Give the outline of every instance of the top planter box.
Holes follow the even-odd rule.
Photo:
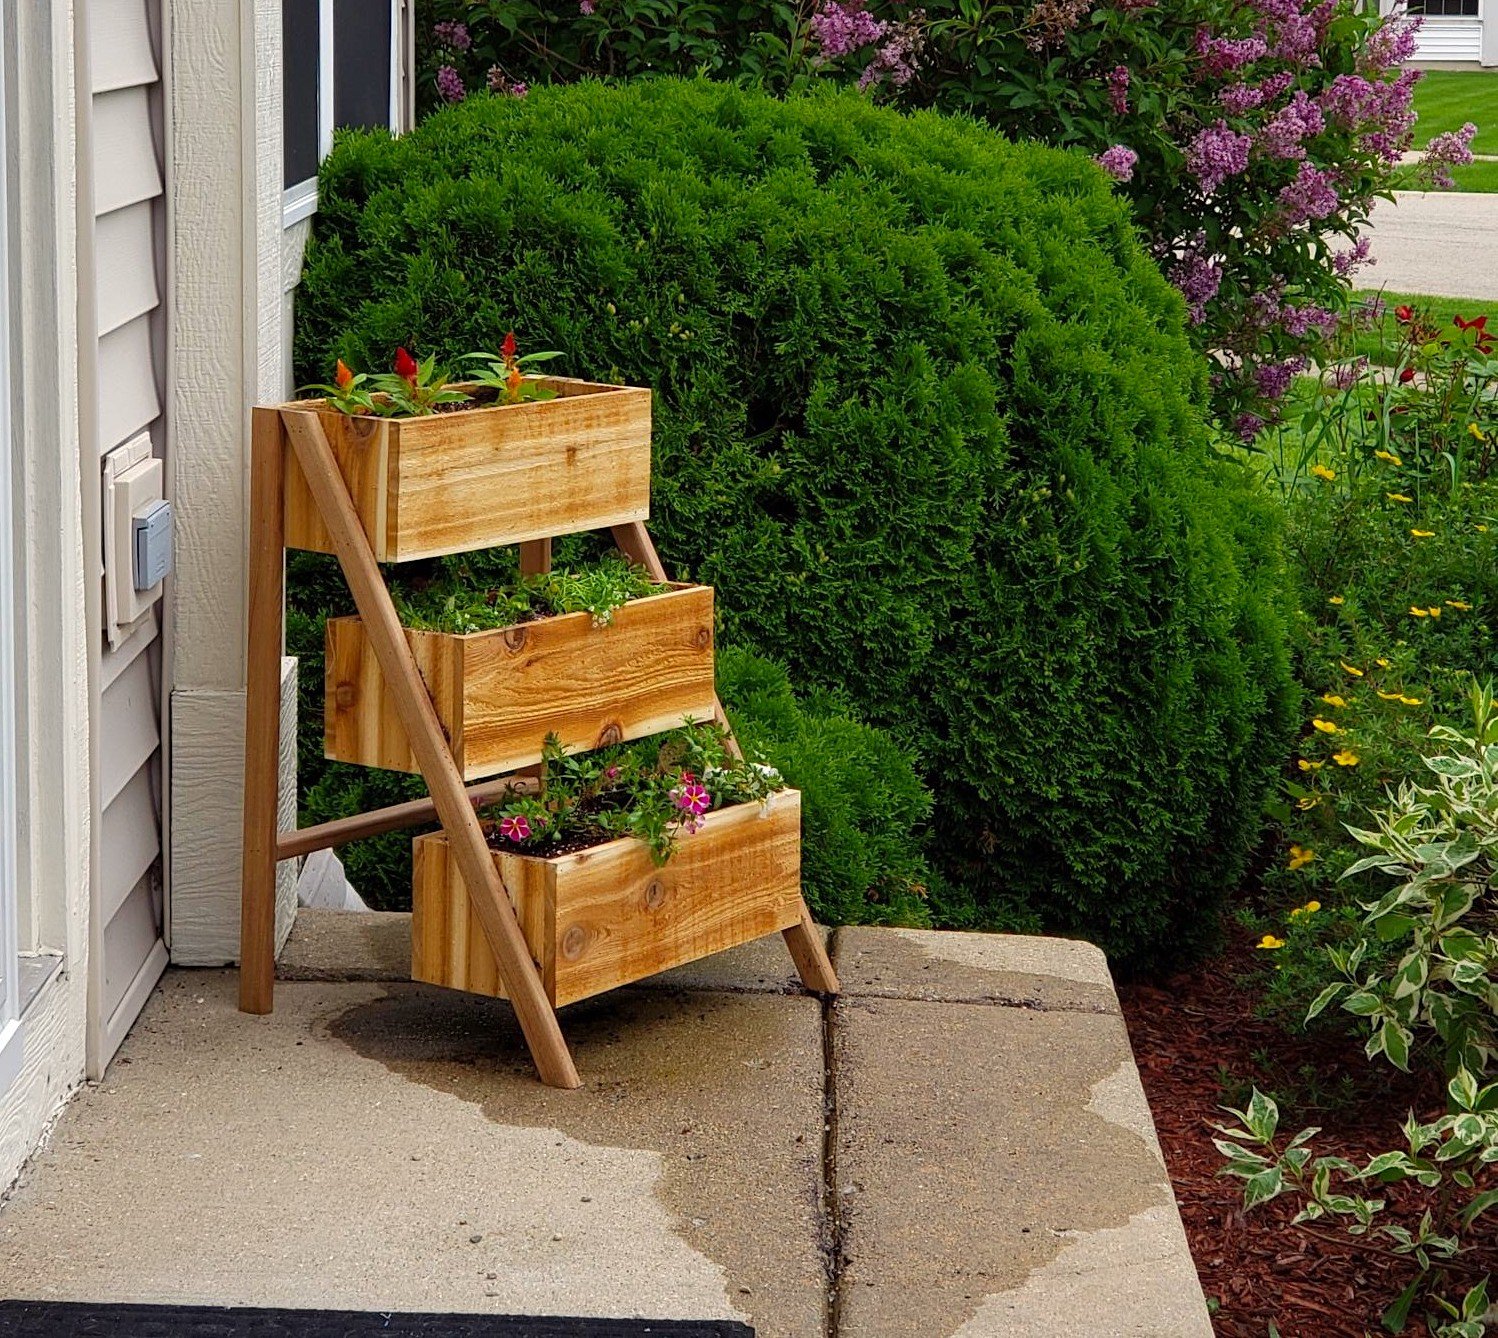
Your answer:
[[[312,399],[281,407],[316,411],[378,562],[404,561],[515,543],[644,520],[649,514],[651,391],[550,377],[542,379],[558,392],[556,399],[454,410],[415,418],[384,419],[343,415]],[[285,473],[285,542],[288,547],[331,553],[335,550],[293,450],[287,442]],[[256,414],[279,414],[279,409],[257,409]]]

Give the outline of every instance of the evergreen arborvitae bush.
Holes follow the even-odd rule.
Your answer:
[[[799,685],[827,688],[916,753],[935,799],[929,846],[939,918],[993,928],[1032,923],[1087,936],[1136,965],[1160,961],[1203,943],[1255,840],[1266,783],[1286,755],[1294,706],[1282,626],[1286,587],[1273,511],[1215,451],[1202,413],[1208,372],[1183,335],[1183,302],[1150,262],[1101,172],[1080,156],[1005,141],[975,123],[930,112],[905,116],[848,93],[779,100],[725,85],[664,80],[534,90],[526,99],[478,97],[432,117],[406,137],[344,136],[323,169],[318,222],[299,299],[297,349],[302,378],[324,380],[337,355],[359,370],[384,368],[397,344],[452,359],[517,331],[523,350],[561,349],[567,373],[655,388],[653,529],[669,567],[718,587],[725,638],[783,662]]]

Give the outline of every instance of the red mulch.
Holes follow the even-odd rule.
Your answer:
[[[1413,1276],[1414,1266],[1358,1246],[1332,1227],[1322,1236],[1288,1225],[1297,1208],[1288,1196],[1244,1214],[1240,1181],[1217,1176],[1224,1160],[1212,1144],[1210,1123],[1222,1119],[1223,1079],[1272,1091],[1282,1088],[1284,1076],[1311,1062],[1320,1074],[1367,1074],[1367,1091],[1349,1108],[1328,1112],[1281,1110],[1281,1132],[1290,1134],[1311,1123],[1327,1126],[1312,1144],[1318,1153],[1337,1153],[1355,1162],[1401,1144],[1400,1123],[1411,1108],[1427,1120],[1443,1111],[1441,1084],[1402,1076],[1381,1061],[1370,1066],[1356,1038],[1288,1036],[1280,1025],[1253,1016],[1258,993],[1244,978],[1256,966],[1252,942],[1234,929],[1226,953],[1160,985],[1128,984],[1119,990],[1127,1025],[1204,1292],[1219,1303],[1214,1330],[1227,1338],[1266,1338],[1271,1320],[1284,1338],[1355,1338],[1381,1333],[1379,1315]],[[1421,1192],[1404,1186],[1379,1191],[1394,1204],[1418,1202],[1408,1196]],[[1498,1251],[1482,1250],[1484,1266],[1498,1267]],[[1272,1056],[1278,1071],[1266,1071],[1254,1056]],[[1426,1328],[1416,1319],[1405,1333],[1424,1336]]]

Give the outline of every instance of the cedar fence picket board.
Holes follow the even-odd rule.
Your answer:
[[[595,628],[589,613],[568,614],[478,633],[455,634],[407,629],[407,639],[465,781],[510,772],[540,762],[545,735],[554,731],[567,751],[587,750],[662,732],[714,716],[713,593],[709,587],[680,585],[664,593],[631,601],[617,608],[609,625]],[[358,617],[328,619],[326,633],[325,755],[331,760],[410,772],[420,771]]]

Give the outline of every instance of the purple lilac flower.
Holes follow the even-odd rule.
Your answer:
[[[486,83],[490,91],[496,94],[524,98],[528,92],[528,85],[519,81],[511,82],[500,66],[494,65],[488,70]]]
[[[859,89],[865,89],[886,81],[896,87],[903,87],[913,79],[917,71],[921,37],[917,23],[913,21],[902,25],[888,25],[886,38],[877,49],[858,80]]]
[[[471,46],[471,36],[467,25],[460,21],[450,20],[436,23],[433,27],[433,34],[438,42],[459,52],[467,52]]]
[[[1417,169],[1417,175],[1426,180],[1436,189],[1450,189],[1456,184],[1450,173],[1450,167],[1467,165],[1475,160],[1470,146],[1477,132],[1476,124],[1467,122],[1458,130],[1435,135],[1427,145]]]
[[[1031,51],[1038,51],[1060,45],[1066,37],[1095,7],[1095,0],[1037,0],[1025,17],[1023,42]]]
[[[1332,385],[1339,390],[1347,390],[1359,381],[1367,367],[1369,360],[1365,357],[1358,357],[1349,362],[1340,364],[1332,368],[1330,379]]]
[[[1305,370],[1309,363],[1305,356],[1296,356],[1281,361],[1262,364],[1255,370],[1254,377],[1259,391],[1266,399],[1273,400],[1281,398],[1288,389],[1295,375]]]
[[[444,64],[437,70],[435,82],[440,96],[447,102],[453,103],[463,100],[466,95],[466,87],[460,73],[451,64]]]
[[[1265,424],[1265,420],[1256,414],[1246,412],[1239,415],[1234,422],[1234,429],[1240,440],[1247,444],[1251,444],[1262,430]]]
[[[1259,145],[1272,157],[1284,159],[1303,159],[1307,155],[1302,141],[1321,133],[1326,128],[1322,110],[1304,91],[1297,90],[1291,102],[1279,110],[1264,126]]]
[[[1302,162],[1295,181],[1282,188],[1277,200],[1283,212],[1284,222],[1291,226],[1325,217],[1335,211],[1341,201],[1334,183],[1328,173],[1307,162]]]
[[[1262,88],[1245,83],[1236,83],[1225,86],[1220,93],[1220,99],[1223,109],[1231,115],[1241,116],[1260,106],[1264,99]]]
[[[1205,319],[1205,306],[1217,296],[1223,275],[1222,264],[1211,259],[1206,252],[1206,233],[1200,230],[1184,243],[1167,273],[1168,280],[1181,292],[1187,303],[1189,320],[1192,325],[1200,325]]]
[[[1423,16],[1409,17],[1400,11],[1388,16],[1370,37],[1364,48],[1360,65],[1363,72],[1377,74],[1403,65],[1414,56],[1417,46],[1417,35],[1423,23]]]
[[[1362,267],[1376,263],[1370,255],[1370,238],[1362,235],[1351,249],[1333,254],[1332,261],[1333,272],[1339,277],[1346,278]]]
[[[1314,304],[1285,304],[1279,314],[1281,324],[1286,333],[1294,337],[1303,337],[1316,327],[1323,334],[1335,329],[1338,320],[1335,312]]]
[[[1138,153],[1122,144],[1117,144],[1095,156],[1094,160],[1102,169],[1119,182],[1132,181],[1134,168],[1138,160]]]
[[[1281,21],[1269,53],[1273,58],[1286,61],[1299,67],[1314,67],[1321,64],[1316,49],[1321,35],[1315,16],[1294,14]]]
[[[1240,39],[1213,37],[1205,26],[1197,30],[1195,45],[1196,54],[1200,57],[1206,73],[1213,76],[1228,73],[1264,56],[1269,48],[1264,36],[1256,35]]]
[[[596,8],[594,0],[579,0],[578,6],[580,14],[587,16],[594,14]]]
[[[1232,130],[1225,121],[1219,120],[1215,126],[1201,129],[1186,149],[1187,168],[1196,177],[1204,194],[1210,194],[1230,176],[1243,172],[1247,168],[1252,137]]]
[[[1130,72],[1127,66],[1117,65],[1106,77],[1110,106],[1115,115],[1122,116],[1128,113],[1128,94],[1130,83]]]
[[[863,8],[862,0],[824,0],[809,20],[809,28],[824,60],[833,60],[868,47],[884,37],[888,24],[876,19]]]

